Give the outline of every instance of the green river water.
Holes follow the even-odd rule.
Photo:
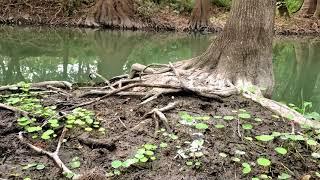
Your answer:
[[[0,85],[13,84],[21,81],[30,82],[36,82],[48,80],[66,80],[72,82],[89,82],[88,73],[95,71],[108,78],[125,73],[133,63],[140,63],[144,64],[157,63],[166,63],[190,58],[198,55],[206,49],[215,36],[211,35],[199,35],[168,33],[154,33],[123,31],[99,31],[80,29],[64,29],[30,28],[12,27],[4,26],[0,28]],[[308,101],[312,102],[314,111],[320,112],[320,39],[308,38],[298,38],[276,38],[274,41],[273,59],[275,79],[275,86],[273,95],[273,99],[288,103],[293,103],[300,106],[303,101]]]

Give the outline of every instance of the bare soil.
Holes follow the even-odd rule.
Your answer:
[[[137,150],[145,143],[152,143],[158,145],[162,142],[168,142],[168,148],[161,148],[156,151],[157,160],[134,166],[124,170],[121,175],[109,179],[133,179],[166,179],[170,180],[195,179],[250,179],[261,174],[266,174],[275,179],[283,172],[287,172],[294,179],[299,179],[307,174],[315,178],[315,172],[320,170],[319,160],[312,159],[310,155],[313,151],[305,142],[289,142],[278,139],[272,142],[257,142],[254,137],[263,134],[270,134],[275,131],[280,132],[292,132],[292,126],[285,120],[275,118],[271,112],[248,100],[237,96],[225,98],[223,103],[186,94],[174,94],[164,96],[145,105],[140,106],[141,98],[125,96],[118,97],[111,97],[91,106],[85,107],[95,112],[97,118],[107,130],[105,136],[91,135],[91,138],[107,141],[121,134],[126,133],[122,138],[105,147],[97,146],[88,146],[77,139],[82,132],[75,130],[70,130],[67,134],[67,141],[63,144],[60,155],[62,160],[67,164],[75,156],[80,157],[81,167],[74,171],[81,173],[94,169],[104,173],[112,171],[111,162],[115,160],[124,160],[133,156]],[[0,109],[0,178],[11,179],[21,179],[28,176],[34,179],[64,179],[58,167],[47,157],[34,152],[18,141],[17,134],[21,129],[16,124],[17,117],[11,112]],[[207,130],[203,132],[204,146],[204,157],[200,158],[201,164],[200,168],[193,168],[186,165],[186,160],[176,155],[177,151],[189,146],[186,141],[193,142],[198,136],[194,134],[201,131],[179,123],[181,117],[177,114],[182,111],[187,112],[192,115],[211,116],[210,120],[204,122],[210,126]],[[174,132],[179,137],[176,141],[160,134],[154,138],[155,124],[152,119],[133,132],[127,131],[143,121],[143,115],[153,109],[166,106],[171,102],[178,102],[179,106],[175,109],[165,113]],[[72,98],[68,100],[65,97],[55,94],[42,98],[43,105],[57,105],[59,110],[64,110],[75,104],[88,101],[93,98]],[[246,109],[253,117],[248,120],[239,120],[227,121],[220,119],[214,119],[213,116],[232,115],[236,117],[239,109]],[[46,168],[42,170],[22,170],[23,165],[36,162],[45,164]],[[272,162],[271,167],[263,168],[257,164],[256,160],[261,156],[269,158]],[[55,148],[57,140],[45,142],[39,142],[35,145],[48,150]],[[248,162],[252,167],[252,173],[243,176],[241,163]],[[283,156],[277,154],[273,149],[279,146],[288,148],[288,154]],[[240,156],[241,162],[237,163],[230,159],[236,155],[236,150],[246,152]],[[251,130],[243,130],[240,125],[245,123],[250,123],[255,127]],[[220,129],[214,128],[216,124],[224,124],[226,128]],[[296,125],[295,132],[300,132],[304,131]],[[252,137],[254,141],[248,141],[243,137]],[[261,118],[262,122],[253,121],[256,117]],[[221,157],[219,153],[225,153],[228,157]],[[165,128],[161,123],[159,128]],[[77,90],[71,93],[78,94]]]

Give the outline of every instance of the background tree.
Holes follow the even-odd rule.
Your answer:
[[[209,0],[196,0],[194,8],[192,12],[190,20],[189,25],[192,30],[200,30],[207,27],[208,26],[209,16],[209,4],[210,6]]]
[[[99,25],[110,27],[130,28],[138,28],[140,25],[134,21],[134,4],[133,0],[97,0],[96,4],[93,6],[88,15],[85,22],[85,25],[90,26],[101,26]]]
[[[317,4],[317,0],[304,0],[303,4],[299,12],[300,15],[302,16],[309,17],[313,15],[316,9]]]

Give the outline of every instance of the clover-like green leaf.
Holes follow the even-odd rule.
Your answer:
[[[123,164],[123,162],[119,160],[114,160],[116,161],[112,161],[111,166],[116,169],[122,166]]]
[[[271,141],[274,139],[274,136],[268,135],[259,135],[261,136],[256,136],[255,138],[260,141],[266,142]]]
[[[257,163],[262,166],[265,167],[267,167],[271,165],[271,161],[265,158],[260,157],[260,158],[257,159]]]
[[[287,150],[285,148],[281,147],[276,147],[275,150],[278,154],[284,155],[287,154]]]

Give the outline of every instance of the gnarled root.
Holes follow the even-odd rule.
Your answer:
[[[20,132],[18,136],[19,140],[23,143],[25,144],[30,148],[39,153],[44,154],[52,158],[59,168],[61,168],[63,172],[63,174],[73,174],[73,179],[79,179],[81,175],[75,174],[66,166],[65,165],[62,161],[59,156],[59,152],[66,132],[67,130],[68,129],[64,128],[59,139],[56,150],[54,152],[50,152],[43,149],[35,146],[25,140],[23,136],[23,132]]]
[[[102,25],[100,26],[116,27],[129,29],[140,28],[142,25],[139,23],[135,22],[134,17],[134,12],[133,7],[134,5],[132,0],[98,0],[95,6],[92,8],[90,13],[87,17],[85,21],[85,25],[91,27],[91,26],[95,26],[96,27]]]

